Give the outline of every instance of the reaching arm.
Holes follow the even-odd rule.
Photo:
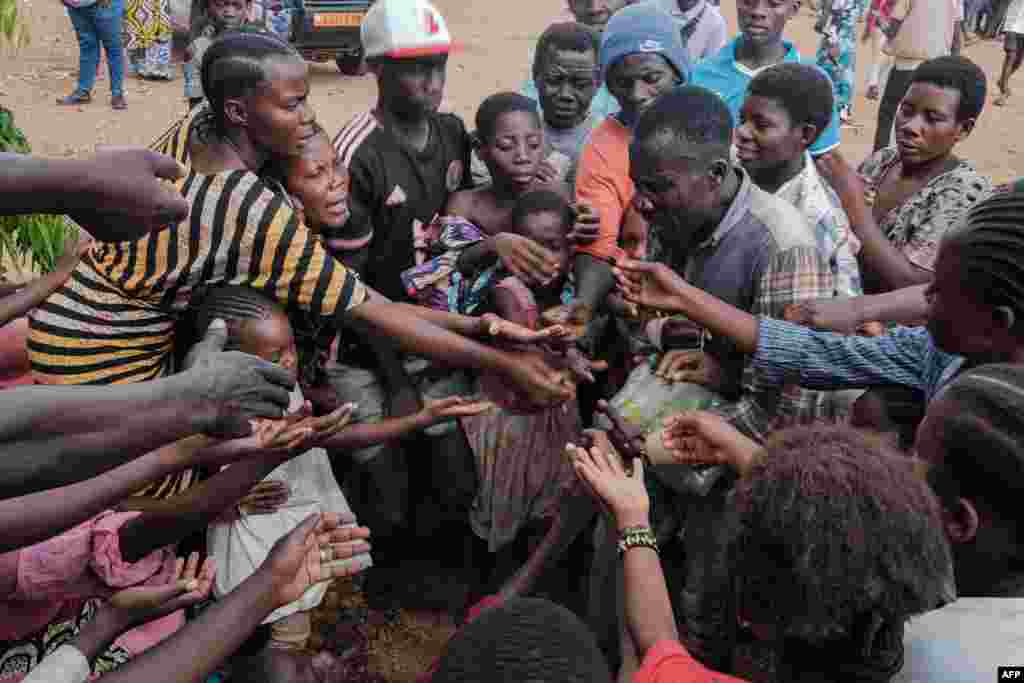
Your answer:
[[[929,305],[925,296],[927,285],[921,285],[879,294],[845,298],[837,298],[805,302],[792,307],[786,314],[787,320],[819,330],[853,334],[862,326],[870,322],[891,323],[910,325],[917,324],[928,317]]]
[[[90,242],[79,243],[78,235],[65,242],[63,255],[56,265],[55,270],[32,281],[0,298],[0,325],[4,325],[13,320],[24,315],[44,301],[68,279],[89,246]]]
[[[138,458],[96,477],[61,488],[58,492],[47,491],[0,501],[0,553],[35,544],[52,537],[110,508],[147,484],[194,464],[184,457],[194,452],[175,443]]]
[[[141,384],[100,387],[26,387],[0,393],[0,414],[4,415],[0,428],[0,498],[19,496],[93,477],[171,442],[202,430],[201,408],[178,377]]]
[[[863,184],[856,173],[842,157],[834,154],[817,159],[818,165],[837,193],[849,219],[851,228],[862,244],[859,258],[865,279],[886,291],[930,283],[933,277],[931,272],[915,265],[893,245],[877,225],[872,211],[865,201]]]
[[[613,271],[623,295],[627,300],[643,306],[681,314],[715,334],[731,339],[739,351],[748,354],[754,353],[758,345],[758,321],[756,317],[729,304],[689,284],[664,264],[644,261],[624,260]]]
[[[679,636],[666,583],[657,550],[643,547],[631,547],[623,553],[625,613],[628,628],[641,660],[651,647],[662,641],[678,641]],[[633,458],[631,473],[626,472],[619,454],[606,447],[595,447],[588,450],[574,448],[571,456],[577,475],[611,512],[620,535],[628,529],[644,528],[650,530],[649,506],[650,502],[644,482],[643,459]]]
[[[313,515],[276,544],[262,566],[234,590],[161,644],[148,650],[119,669],[104,676],[108,683],[138,683],[142,681],[159,681],[163,683],[193,683],[204,680],[214,669],[239,648],[261,622],[275,609],[296,600],[313,584],[356,573],[344,559],[369,550],[366,528],[339,528],[342,523],[354,521],[334,515]],[[335,560],[321,563],[325,551]]]
[[[184,175],[184,169],[173,159],[142,148],[110,148],[98,152],[89,160],[43,159],[26,155],[0,154],[0,216],[37,213],[62,213],[71,215],[97,239],[112,242],[135,239],[155,229],[183,220],[189,213],[189,204],[167,181],[173,181]]]
[[[0,499],[23,495],[93,477],[159,447],[200,431],[240,436],[249,433],[249,417],[280,417],[288,402],[293,378],[279,366],[239,352],[221,352],[227,338],[226,326],[214,324],[190,355],[190,370],[165,379],[143,383],[110,386],[26,387],[0,393]]]
[[[133,497],[127,499],[118,506],[120,510],[140,510],[143,514],[126,523],[120,530],[121,553],[127,561],[134,562],[161,547],[172,544],[203,528],[246,495],[256,484],[288,458],[277,453],[245,460],[220,471],[209,479],[193,486],[180,495],[161,500]]]
[[[456,334],[423,319],[422,308],[414,312],[407,310],[406,306],[374,298],[344,313],[338,324],[361,326],[363,335],[386,335],[403,350],[423,355],[452,366],[495,371],[507,377],[539,404],[549,405],[573,398],[573,387],[563,382],[564,378],[538,356],[529,353],[501,351]],[[428,318],[436,313],[427,313]]]

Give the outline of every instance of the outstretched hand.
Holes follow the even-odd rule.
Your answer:
[[[575,206],[576,218],[568,236],[569,241],[577,245],[587,245],[596,241],[600,236],[600,211],[587,202],[577,202]]]
[[[453,396],[440,399],[426,399],[424,408],[422,409],[423,421],[428,425],[455,418],[479,415],[493,410],[496,406],[493,402],[485,400],[474,400],[461,396]]]
[[[633,526],[648,526],[650,502],[644,480],[644,468],[642,458],[633,458],[631,471],[627,472],[620,455],[609,448],[593,447],[588,450],[569,444],[567,450],[577,475],[595,497],[614,515],[617,525],[620,529]]]
[[[643,307],[683,313],[681,303],[685,298],[689,286],[681,277],[665,264],[654,262],[625,259],[617,262],[613,270],[621,294],[628,301]]]
[[[563,325],[553,325],[537,330],[512,322],[492,313],[485,313],[478,319],[483,336],[488,336],[495,340],[499,340],[514,343],[532,343],[561,340],[568,334]]]
[[[667,383],[677,383],[686,382],[701,385],[713,391],[722,392],[726,384],[725,377],[721,366],[713,356],[701,350],[686,350],[676,349],[665,352],[662,356],[654,375]]]
[[[211,592],[216,570],[214,560],[208,556],[200,568],[199,553],[192,552],[187,560],[178,558],[172,575],[167,583],[162,585],[136,586],[120,590],[110,597],[108,604],[126,630],[173,613],[197,603],[207,598]]]
[[[701,465],[728,465],[741,474],[748,471],[761,446],[744,435],[720,416],[706,411],[688,411],[669,417],[665,422],[662,441],[663,445],[677,463]]]
[[[628,422],[607,400],[599,400],[595,410],[606,417],[611,424],[611,429],[607,433],[607,437],[618,451],[630,459],[644,457],[645,436],[642,428]]]
[[[506,375],[515,383],[519,391],[524,394],[529,403],[538,407],[551,407],[575,398],[576,388],[569,371],[553,367],[546,355],[531,351],[509,351],[510,361]]]
[[[223,352],[228,338],[226,323],[222,320],[213,320],[203,339],[192,348],[185,360],[185,372],[180,375],[188,398],[198,398],[201,431],[218,438],[230,438],[246,436],[252,432],[249,420],[253,418],[280,418],[289,405],[294,380],[290,373],[279,365],[237,351]]]
[[[536,285],[546,285],[559,275],[561,265],[556,254],[538,243],[526,237],[512,233],[500,233],[494,237],[494,247],[504,268],[527,284]]]
[[[177,223],[188,217],[190,204],[171,183],[185,175],[186,169],[172,158],[141,147],[99,146],[92,159],[82,161],[82,173],[91,180],[91,192],[81,194],[82,203],[67,212],[77,223],[85,228],[99,241],[116,242],[136,239],[152,231]]]
[[[298,599],[311,586],[331,579],[358,574],[368,565],[345,561],[370,551],[370,545],[367,541],[371,531],[365,527],[349,526],[355,522],[355,517],[329,513],[311,515],[291,532],[277,541],[258,571],[268,577],[271,585],[271,597],[275,607],[286,605]]]

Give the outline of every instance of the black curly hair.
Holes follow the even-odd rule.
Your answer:
[[[910,616],[938,607],[947,598],[951,580],[951,554],[943,532],[938,502],[925,482],[915,475],[907,459],[886,447],[880,440],[845,426],[817,425],[784,430],[772,436],[748,475],[739,480],[734,490],[729,546],[732,565],[742,586],[737,599],[751,618],[771,620],[787,638],[815,645],[860,638],[864,622],[900,624]]]
[[[821,69],[813,65],[798,63],[782,63],[770,67],[760,72],[753,78],[748,87],[748,96],[758,96],[775,100],[787,113],[793,126],[808,124],[815,126],[818,137],[827,128],[832,118],[834,103],[832,83]]]
[[[984,106],[987,89],[987,78],[984,71],[967,57],[946,55],[925,61],[914,70],[911,83],[924,83],[959,91],[960,96],[957,112],[957,122],[979,118]]]

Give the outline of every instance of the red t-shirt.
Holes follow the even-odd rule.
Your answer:
[[[691,656],[679,641],[665,640],[657,643],[646,652],[641,669],[634,675],[632,683],[748,683],[742,679],[715,672],[705,667]]]

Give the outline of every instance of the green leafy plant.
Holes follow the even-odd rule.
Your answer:
[[[27,259],[32,268],[41,272],[52,272],[61,255],[66,241],[72,232],[62,216],[37,214],[25,216],[0,216],[0,262],[16,271],[22,280],[21,264]],[[23,132],[15,125],[12,113],[0,105],[0,152],[30,153],[31,148]]]
[[[18,0],[0,0],[0,44],[5,44],[8,48],[15,49],[26,46],[30,43],[29,23],[24,14],[19,12],[19,5]]]

